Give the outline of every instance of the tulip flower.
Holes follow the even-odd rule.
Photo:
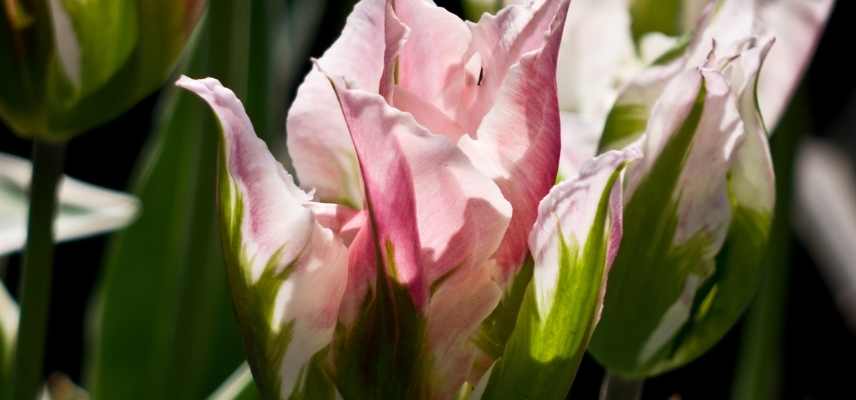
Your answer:
[[[0,11],[0,117],[19,135],[53,141],[61,141],[113,118],[153,91],[167,78],[201,14],[204,4],[203,0],[77,1],[50,0],[38,1],[5,0]]]
[[[722,8],[734,3],[748,3],[764,26],[778,40],[770,52],[759,81],[758,95],[763,117],[770,128],[775,128],[812,54],[833,5],[833,0],[806,1],[802,0],[686,0],[666,3],[647,0],[577,0],[570,9],[560,52],[558,72],[559,97],[564,135],[560,177],[573,176],[581,163],[594,155],[608,114],[620,91],[636,78],[658,58],[685,41],[696,29],[706,7],[711,6]]]
[[[418,0],[364,0],[356,5],[337,41],[317,61],[299,89],[288,116],[288,146],[300,187],[256,136],[239,100],[214,79],[194,80],[184,77],[177,84],[194,92],[210,105],[222,126],[220,189],[221,222],[233,297],[246,342],[249,365],[262,392],[268,397],[355,398],[498,398],[514,393],[537,398],[564,398],[598,317],[608,269],[620,240],[623,170],[639,153],[634,149],[611,151],[587,163],[579,177],[554,189],[560,150],[560,123],[555,80],[556,62],[568,1],[544,1],[506,8],[471,25],[430,2]]]
[[[697,32],[677,49],[678,53],[662,57],[624,86],[607,118],[600,142],[600,151],[627,146],[641,147],[642,159],[627,171],[624,238],[610,276],[610,286],[605,299],[603,318],[591,342],[591,353],[611,372],[628,378],[642,378],[678,367],[698,357],[719,340],[736,321],[750,301],[762,274],[760,259],[766,245],[775,198],[773,170],[767,142],[767,133],[755,92],[761,68],[775,40],[758,23],[753,2],[723,2],[722,6],[707,12]]]

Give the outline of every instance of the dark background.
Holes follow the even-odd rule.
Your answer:
[[[856,398],[853,386],[856,373],[856,336],[845,324],[813,260],[800,242],[794,239],[792,244],[791,269],[782,354],[784,371],[783,394],[788,399]],[[808,100],[811,117],[812,134],[833,140],[848,152],[852,161],[856,148],[856,68],[850,58],[854,52],[856,4],[849,0],[838,0],[815,57],[805,77],[803,91]],[[57,247],[47,349],[46,372],[61,371],[80,382],[86,312],[100,271],[107,236],[61,244]],[[65,174],[97,185],[125,191],[152,124],[158,92],[146,99],[117,119],[72,140],[67,149]],[[665,399],[677,393],[685,399],[729,397],[734,376],[742,326],[740,322],[720,343],[704,356],[682,369],[646,381],[644,395],[645,399]],[[596,398],[603,372],[592,359],[586,357],[571,392],[575,398]],[[347,12],[339,7],[329,7],[310,55],[319,56],[340,31]],[[16,137],[0,122],[0,151],[29,157],[30,143]],[[9,259],[4,281],[11,292],[16,295],[20,255],[13,255]],[[437,1],[459,15],[461,11],[458,1]],[[294,87],[287,96],[293,97]]]

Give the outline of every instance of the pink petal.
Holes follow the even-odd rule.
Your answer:
[[[480,125],[476,141],[465,138],[460,142],[470,157],[478,160],[477,165],[496,181],[505,196],[512,204],[514,211],[510,225],[496,256],[501,270],[500,279],[506,282],[522,265],[527,253],[527,237],[536,217],[538,204],[554,184],[556,177],[561,148],[561,125],[558,107],[556,81],[556,61],[568,3],[563,1],[542,49],[525,55],[511,70],[497,93],[495,104]],[[543,12],[543,7],[537,12]]]
[[[313,219],[312,211],[304,206],[312,198],[295,186],[291,177],[269,152],[266,145],[257,137],[240,101],[232,91],[222,86],[217,80],[210,78],[196,81],[183,76],[176,84],[195,93],[209,104],[219,119],[223,130],[223,138],[228,172],[240,192],[240,199],[232,199],[243,203],[243,217],[241,221],[242,242],[251,261],[250,276],[254,282],[259,278],[268,262],[275,253],[279,252],[281,268],[296,259],[309,241],[312,234]]]
[[[479,126],[482,119],[492,107],[507,78],[510,69],[518,63],[525,54],[544,48],[554,33],[547,34],[553,28],[560,37],[569,2],[564,0],[535,0],[528,6],[514,5],[504,8],[496,15],[484,14],[477,24],[470,24],[472,35],[472,46],[480,57],[483,70],[477,99],[467,112],[466,119],[461,118],[460,123],[467,128],[467,132],[474,132]],[[561,39],[555,38],[556,43]]]
[[[316,221],[324,227],[333,231],[346,245],[350,245],[354,238],[365,223],[366,219],[366,215],[365,211],[355,210],[341,205],[329,203],[310,202],[307,205],[312,211]]]
[[[243,282],[233,283],[233,291],[256,291],[258,282],[264,279],[264,290],[252,294],[236,293],[240,297],[263,298],[274,303],[268,326],[244,326],[245,330],[259,335],[250,341],[262,355],[284,352],[280,365],[255,365],[255,368],[276,368],[279,372],[281,398],[289,398],[298,385],[300,376],[313,356],[330,342],[337,322],[340,304],[347,282],[347,249],[334,233],[317,222],[308,194],[297,188],[291,177],[273,157],[264,143],[257,137],[240,101],[215,79],[193,80],[183,76],[176,85],[192,91],[208,103],[220,121],[224,148],[226,179],[221,182],[221,201],[226,246],[232,247],[228,253],[236,258],[229,261],[233,266],[241,269],[237,275]],[[270,348],[268,338],[287,334],[286,349]],[[275,285],[273,298],[268,300],[270,285]],[[255,358],[254,362],[269,362]],[[288,267],[289,273],[281,274]],[[239,231],[233,228],[239,223]]]
[[[471,60],[473,53],[470,49],[470,31],[465,23],[460,18],[430,1],[420,0],[394,0],[395,12],[402,22],[410,28],[410,34],[401,51],[398,63],[398,89],[405,91],[412,97],[422,99],[432,107],[432,112],[444,116],[439,120],[457,121],[466,110],[475,94],[480,66],[477,60]],[[436,133],[448,133],[463,134],[463,129],[455,132],[438,131],[432,123],[433,119],[422,119],[418,107],[409,102],[399,103],[396,97],[395,106],[404,111],[412,112],[421,124]]]
[[[325,77],[314,68],[305,78],[289,111],[287,122],[287,138],[288,150],[302,187],[315,190],[321,201],[342,203],[358,209],[362,206],[362,186],[357,162],[344,119],[337,113],[329,111],[339,109],[336,97]],[[374,92],[378,92],[384,67],[386,22],[385,18],[386,2],[382,0],[363,0],[357,4],[348,19],[341,35],[317,62],[326,70],[336,76],[346,76],[350,85]]]
[[[412,116],[390,107],[381,96],[359,90],[344,89],[336,83],[342,110],[349,127],[360,162],[370,212],[378,243],[387,267],[396,267],[390,273],[409,289],[417,307],[423,306],[427,297],[427,285],[457,266],[484,261],[495,251],[506,229],[511,209],[494,183],[475,169],[466,156],[445,137],[431,134],[415,122]],[[389,245],[394,254],[387,254]]]
[[[437,290],[432,297],[427,312],[427,342],[432,355],[429,376],[429,382],[434,398],[452,399],[469,376],[480,376],[485,371],[473,371],[476,366],[474,361],[479,351],[472,338],[481,323],[494,309],[502,296],[503,291],[492,278],[492,272],[495,268],[492,260],[482,264],[465,266],[455,271]]]

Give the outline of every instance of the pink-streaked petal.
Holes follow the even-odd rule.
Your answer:
[[[346,290],[343,296],[340,311],[340,321],[347,327],[351,327],[356,322],[362,308],[365,304],[366,297],[374,287],[377,279],[377,246],[375,242],[375,237],[371,222],[368,218],[367,212],[363,211],[361,215],[364,222],[360,227],[348,249],[348,280]]]
[[[331,230],[319,224],[314,215],[310,196],[295,185],[291,177],[269,152],[264,142],[257,137],[241,103],[234,94],[214,79],[193,80],[183,76],[176,84],[195,93],[209,104],[221,124],[225,166],[220,198],[227,251],[230,267],[239,269],[238,273],[230,274],[235,298],[253,299],[251,304],[235,303],[245,331],[256,335],[248,340],[258,354],[282,354],[280,365],[268,365],[268,358],[251,358],[255,369],[279,370],[278,382],[264,382],[264,388],[280,387],[280,398],[290,398],[312,357],[330,342],[337,322],[340,303],[348,281],[347,249]],[[248,307],[272,307],[268,320],[259,321],[251,315],[266,310],[244,310]],[[285,344],[285,348],[270,348],[270,343]],[[325,215],[322,211],[322,219],[335,220]]]
[[[337,93],[359,157],[371,215],[378,243],[384,253],[390,244],[395,260],[385,259],[391,254],[383,254],[387,266],[395,265],[395,273],[399,282],[410,288],[416,306],[422,306],[427,296],[426,286],[456,267],[470,263],[479,263],[494,253],[508,224],[511,208],[494,182],[477,170],[463,152],[445,137],[432,134],[416,123],[412,116],[390,107],[381,96],[358,90],[343,89],[339,86]]]
[[[313,189],[321,201],[344,204],[361,209],[363,196],[358,165],[344,119],[337,113],[338,103],[335,94],[324,76],[313,68],[305,78],[289,111],[287,121],[287,143],[289,152],[301,186],[306,189]],[[379,90],[384,67],[386,19],[385,15],[386,5],[385,0],[363,0],[357,4],[348,19],[341,35],[317,62],[332,75],[347,77],[349,85],[374,92]]]
[[[759,101],[764,119],[772,129],[776,126],[814,52],[815,47],[824,27],[833,5],[833,0],[774,0],[761,2],[760,19],[777,39],[764,66],[759,83]]]
[[[432,393],[436,398],[452,399],[468,377],[482,375],[484,371],[472,371],[479,366],[474,362],[479,353],[477,346],[473,343],[472,338],[483,320],[493,311],[502,296],[503,291],[493,279],[493,260],[480,264],[469,265],[458,269],[445,281],[432,296],[427,313],[427,340],[432,362],[429,373],[429,381]]]
[[[366,212],[352,209],[342,205],[329,203],[310,202],[307,205],[312,211],[316,221],[324,227],[334,232],[346,245],[350,245],[357,233],[362,227],[366,220]]]
[[[534,262],[534,285],[538,312],[542,317],[550,315],[561,268],[561,243],[576,248],[580,253],[585,247],[590,234],[601,234],[590,231],[597,217],[599,205],[604,196],[608,194],[608,206],[606,218],[607,249],[603,280],[597,312],[594,318],[595,325],[599,319],[606,287],[606,278],[616,255],[622,236],[623,192],[622,178],[624,173],[620,172],[619,180],[610,185],[613,175],[626,164],[642,157],[638,147],[632,146],[624,150],[615,150],[607,152],[585,163],[576,179],[566,181],[554,187],[540,204],[538,218],[529,237],[529,244]]]
[[[293,270],[279,287],[276,298],[273,313],[272,329],[277,334],[291,322],[290,340],[281,361],[280,370],[280,387],[282,399],[291,398],[292,393],[298,386],[305,367],[315,354],[327,346],[331,341],[337,324],[340,303],[346,288],[348,275],[347,264],[348,254],[347,250],[331,231],[315,223],[310,241],[302,254],[293,266]]]
[[[395,11],[392,1],[387,1],[384,21],[385,35],[384,68],[379,89],[381,95],[391,102],[393,96],[396,83],[397,75],[400,75],[400,66],[399,57],[405,45],[409,40],[411,30],[399,18]]]
[[[556,62],[568,3],[563,2],[550,29],[543,47],[538,51],[527,54],[509,72],[497,95],[494,106],[481,123],[475,141],[465,136],[461,141],[462,146],[475,163],[497,182],[504,195],[512,204],[514,211],[511,222],[496,256],[500,268],[499,279],[504,282],[508,281],[523,263],[527,253],[527,237],[537,214],[537,205],[555,183],[561,149],[561,126],[556,90]]]
[[[496,15],[484,14],[477,24],[469,24],[472,34],[472,46],[480,58],[483,70],[478,93],[467,113],[458,119],[460,124],[466,128],[468,132],[476,132],[482,120],[492,107],[504,85],[510,70],[528,53],[541,49],[549,39],[547,34],[559,19],[563,25],[567,11],[568,1],[536,0],[527,5],[512,5],[504,8]],[[558,31],[560,36],[563,28],[559,26]]]
[[[235,200],[243,203],[243,217],[241,221],[242,243],[251,263],[249,274],[253,283],[260,277],[271,257],[278,253],[281,269],[295,260],[309,241],[314,223],[311,210],[303,206],[311,199],[309,195],[297,188],[291,177],[271,154],[263,141],[257,137],[240,101],[231,90],[224,87],[215,79],[194,80],[182,76],[176,84],[195,93],[208,103],[217,116],[222,127],[227,169],[230,176],[239,190],[240,199]]]
[[[470,31],[464,21],[452,13],[426,0],[394,0],[395,12],[404,24],[410,28],[411,33],[402,49],[398,63],[399,79],[398,84],[400,88],[429,103],[448,119],[456,121],[461,113],[465,110],[475,95],[480,65],[470,62],[473,54],[470,48]],[[415,108],[407,108],[411,103],[395,104],[404,111],[414,112]],[[433,131],[430,121],[424,121],[418,115],[416,120]]]

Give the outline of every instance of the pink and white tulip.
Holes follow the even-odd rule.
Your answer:
[[[635,153],[618,152],[606,161],[593,161],[590,169],[596,180],[552,197],[538,224],[539,205],[556,180],[561,145],[560,120],[556,83],[556,63],[569,1],[540,1],[508,8],[469,24],[427,0],[363,0],[356,5],[339,39],[319,58],[299,89],[287,119],[288,147],[300,186],[273,157],[256,134],[238,98],[214,79],[194,80],[184,77],[177,83],[207,101],[221,122],[223,139],[220,196],[224,236],[234,300],[247,341],[249,362],[261,391],[287,399],[295,395],[339,395],[349,398],[450,398],[488,378],[486,371],[499,356],[479,345],[478,336],[491,325],[497,309],[521,274],[533,245],[539,254],[556,244],[554,213],[561,214],[559,222],[586,221],[584,232],[562,227],[582,250],[588,237],[604,239],[611,255],[620,237],[619,211],[599,200],[620,198],[622,169]],[[586,297],[570,307],[540,304],[556,294],[554,285],[540,278],[533,285],[540,302],[536,313],[557,308],[576,317],[548,328],[570,330],[579,343],[587,343],[602,296]],[[562,270],[602,276],[611,260],[601,252],[577,257]],[[572,360],[551,373],[572,374],[585,347],[557,348],[553,356]],[[559,275],[556,257],[535,256],[535,277]],[[599,279],[592,281],[595,294],[603,291]],[[505,318],[517,318],[517,308],[511,308]],[[525,351],[516,353],[518,359],[532,359]],[[562,211],[546,212],[567,202]],[[500,348],[512,333],[505,331]]]

